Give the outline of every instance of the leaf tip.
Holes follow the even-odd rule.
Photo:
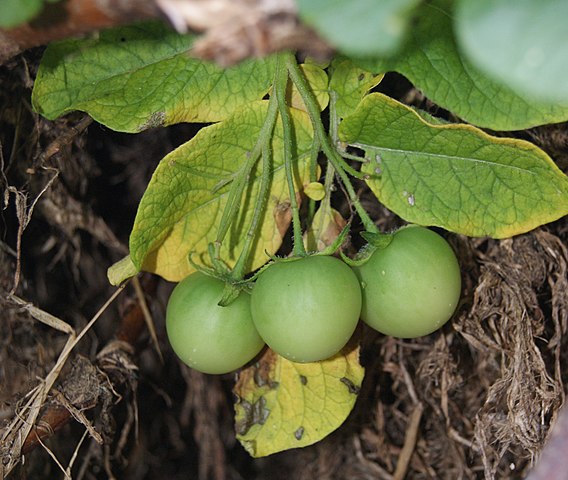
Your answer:
[[[114,264],[108,269],[107,273],[107,277],[112,286],[116,286],[120,284],[127,279],[134,276],[139,273],[139,269],[134,265],[130,256],[128,255]]]

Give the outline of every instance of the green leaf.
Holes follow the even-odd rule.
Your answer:
[[[43,8],[43,0],[2,0],[0,3],[0,28],[13,28],[34,18]]]
[[[392,55],[401,44],[408,28],[412,12],[420,0],[298,0],[299,14],[303,21],[309,24],[333,45],[344,53],[357,56],[386,55]]]
[[[39,69],[32,96],[34,108],[50,120],[73,110],[85,111],[98,121],[115,130],[129,132],[137,132],[148,128],[182,122],[214,122],[226,118],[243,105],[263,97],[270,88],[274,72],[274,58],[246,61],[233,68],[224,70],[214,64],[188,57],[194,37],[180,35],[168,29],[161,23],[146,23],[101,32],[99,37],[83,40],[69,40],[52,44],[47,49]]]
[[[369,70],[376,72],[397,71],[405,76],[432,101],[472,124],[496,130],[519,130],[538,125],[563,121],[568,119],[568,103],[560,105],[537,101],[518,94],[508,87],[491,79],[472,65],[468,60],[460,55],[454,38],[450,14],[440,1],[426,4],[420,10],[420,14],[411,32],[411,37],[402,52],[391,60],[362,60],[357,62]]]
[[[336,57],[332,63],[332,71],[329,88],[337,94],[336,107],[336,112],[339,117],[343,118],[353,112],[363,97],[373,88],[380,83],[384,75],[376,75],[355,65],[352,60],[342,57]]]
[[[407,221],[423,225],[438,226],[470,236],[487,236],[503,238],[522,233],[568,214],[568,179],[544,152],[526,141],[493,137],[472,126],[459,124],[433,125],[426,122],[412,109],[380,94],[371,94],[363,100],[356,112],[341,123],[339,133],[341,140],[364,150],[368,162],[361,169],[372,176],[368,184],[379,200]]]
[[[458,40],[464,51],[478,67],[521,93],[550,102],[568,103],[568,57],[565,52],[568,41],[568,30],[565,25],[568,14],[568,2],[561,0],[461,0],[457,2],[455,21]]]
[[[238,398],[235,408],[237,437],[246,450],[254,457],[261,457],[292,448],[308,446],[320,440],[339,427],[350,413],[355,403],[364,375],[364,369],[358,362],[359,348],[346,349],[330,359],[320,362],[299,364],[289,361],[268,349],[257,364],[241,372],[234,391]]]
[[[390,233],[386,233],[378,232],[379,233],[363,231],[365,232],[361,232],[361,236],[366,240],[368,247],[369,245],[377,249],[385,249],[392,241],[394,234]]]
[[[138,268],[158,274],[169,280],[178,281],[195,270],[188,260],[188,254],[192,253],[194,262],[205,263],[201,257],[207,252],[208,244],[215,241],[219,222],[226,202],[232,179],[255,145],[267,111],[267,101],[258,101],[248,105],[223,122],[204,128],[191,140],[168,155],[160,162],[141,201],[130,238],[130,252],[133,262]],[[268,260],[267,253],[274,254],[278,249],[291,219],[288,189],[284,169],[282,129],[280,120],[276,125],[272,141],[273,161],[273,176],[263,220],[253,252],[249,271],[257,268]],[[257,171],[251,180],[237,218],[233,223],[221,250],[222,259],[231,265],[235,262],[243,246],[257,197],[260,173]],[[313,136],[308,115],[302,111],[291,108],[291,116],[294,128],[297,190],[301,190],[303,183],[309,183],[309,160]]]

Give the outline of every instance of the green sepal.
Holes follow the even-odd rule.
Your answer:
[[[218,302],[218,306],[225,307],[231,304],[235,300],[236,300],[241,293],[243,289],[234,284],[230,283],[225,283],[225,285],[220,301]]]
[[[335,254],[339,250],[346,240],[350,230],[350,225],[348,222],[343,228],[331,245],[328,246],[324,249],[320,251],[313,254],[314,255],[318,255],[327,256]]]
[[[360,233],[361,237],[366,240],[368,244],[373,246],[378,249],[383,249],[387,247],[391,242],[394,235],[391,233],[380,233],[364,231]]]
[[[394,236],[394,233],[380,233],[365,231],[360,233],[361,237],[367,241],[367,244],[361,248],[354,258],[348,257],[341,252],[341,256],[344,262],[353,267],[358,267],[364,265],[375,251],[386,248],[391,242]]]

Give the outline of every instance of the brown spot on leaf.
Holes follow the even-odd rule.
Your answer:
[[[240,398],[245,398],[252,394],[256,388],[260,388],[268,386],[268,388],[273,389],[278,387],[278,383],[273,378],[274,366],[277,360],[277,355],[271,350],[267,348],[258,360],[258,361],[240,372],[238,380],[234,388],[234,393]]]
[[[292,215],[290,201],[285,201],[283,202],[277,202],[274,208],[273,213],[274,218],[276,226],[281,237],[284,237],[288,229],[291,222]]]
[[[254,424],[263,425],[270,415],[270,410],[266,408],[266,400],[261,396],[255,403],[251,403],[246,400],[241,398],[239,402],[245,413],[244,417],[240,421],[236,423],[235,428],[238,435],[245,435]]]
[[[357,385],[353,383],[350,379],[346,377],[342,377],[339,381],[346,385],[350,393],[357,395],[358,394],[360,390],[360,386]]]

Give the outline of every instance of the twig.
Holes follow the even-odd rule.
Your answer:
[[[99,444],[103,444],[103,439],[101,435],[97,432],[91,423],[86,417],[84,413],[73,405],[61,392],[55,390],[54,395],[58,402],[65,407],[65,410],[67,410],[75,420],[84,425],[86,429],[90,434],[93,439]]]
[[[393,480],[403,480],[405,476],[412,456],[414,451],[418,436],[420,423],[423,411],[423,407],[421,403],[415,405],[406,430],[404,444],[398,458],[396,470],[393,475]]]
[[[73,465],[78,457],[78,453],[82,445],[87,437],[88,431],[89,430],[85,430],[82,436],[77,445],[67,467],[66,472],[69,477],[71,477],[71,472]]]
[[[49,159],[61,151],[62,148],[72,143],[76,137],[80,135],[94,120],[90,117],[86,115],[74,125],[71,125],[64,133],[60,135],[47,146],[40,157],[43,162]]]
[[[450,427],[448,430],[448,436],[452,439],[469,449],[473,450],[475,452],[479,452],[479,448],[476,444],[474,440],[469,440],[461,436],[454,428]]]
[[[41,445],[48,454],[54,461],[58,467],[63,473],[66,479],[71,480],[71,476],[67,473],[65,469],[54,453],[40,440]]]
[[[103,370],[105,358],[119,349],[127,354],[132,353],[132,348],[142,331],[144,326],[144,313],[140,302],[137,302],[126,308],[121,318],[121,322],[116,334],[116,340],[112,340],[109,344],[102,349],[97,356],[97,363],[102,365]],[[22,448],[22,453],[26,454],[35,448],[39,443],[39,439],[45,439],[51,436],[59,430],[73,418],[72,412],[68,409],[63,407],[59,404],[53,403],[45,410],[34,428],[26,438]],[[155,278],[148,278],[144,285],[143,291],[148,294],[154,294],[157,284]],[[94,408],[96,404],[82,405],[80,407],[86,410]],[[99,439],[94,436],[94,438],[99,443]]]
[[[18,191],[14,186],[8,186],[6,191],[13,193],[15,196],[15,201],[16,213],[19,223],[16,242],[17,247],[16,268],[14,276],[14,284],[9,294],[14,294],[18,287],[20,279],[21,265],[21,245],[23,234],[31,219],[35,207],[40,198],[51,186],[60,173],[56,170],[51,168],[48,170],[52,170],[55,172],[35,198],[30,206],[28,207],[27,196],[25,193]]]
[[[159,357],[162,365],[164,362],[163,356],[159,344],[152,316],[148,307],[145,296],[145,292],[143,290],[138,277],[133,277],[133,284],[137,297],[138,301],[138,305],[142,313],[151,338],[155,349]]]
[[[35,388],[24,410],[29,413],[25,419],[18,411],[16,417],[9,426],[1,439],[3,445],[11,445],[9,458],[4,470],[7,476],[20,460],[29,438],[37,443],[41,443],[41,431],[44,439],[54,431],[49,423],[45,429],[33,429],[39,417],[41,408],[44,404],[48,394],[58,377],[70,354],[77,344],[93,326],[102,314],[124,289],[124,285],[116,290],[77,336],[73,333],[69,337],[54,366],[40,385]]]
[[[355,454],[360,463],[364,465],[368,470],[372,470],[377,476],[377,478],[384,480],[393,480],[393,476],[390,474],[378,464],[366,458],[362,451],[361,442],[360,438],[358,436],[354,436],[353,439]]]
[[[8,298],[25,310],[35,319],[50,327],[74,337],[75,333],[74,329],[69,324],[47,312],[44,311],[15,295],[11,294]]]

